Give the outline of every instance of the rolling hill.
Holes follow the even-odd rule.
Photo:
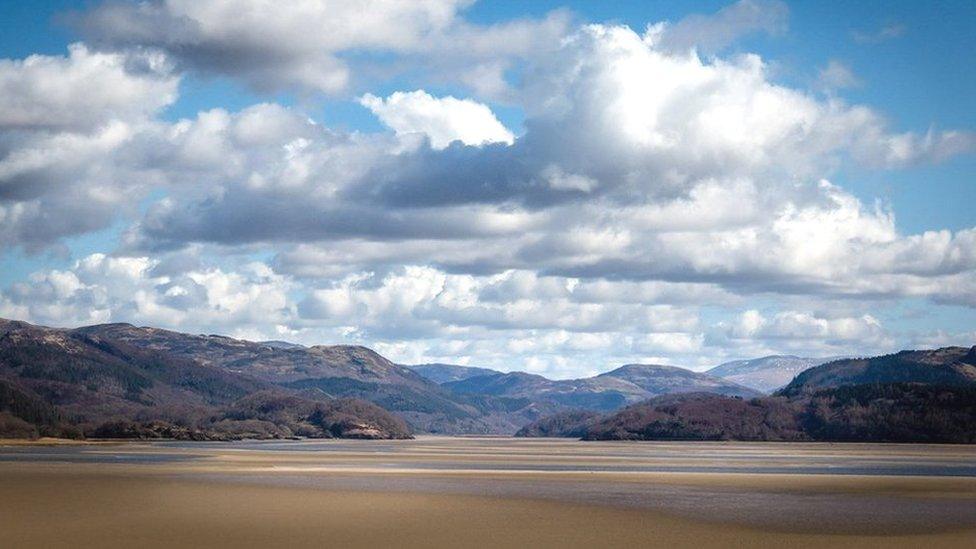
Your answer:
[[[757,391],[714,377],[681,368],[670,366],[632,364],[589,378],[562,380],[551,380],[542,376],[521,372],[501,373],[470,377],[459,381],[444,383],[444,387],[460,394],[480,394],[531,399],[538,401],[548,401],[571,408],[608,411],[658,395],[685,392],[703,391],[742,396],[759,396]]]
[[[369,438],[398,438],[410,435],[405,425],[380,407],[351,400],[338,400],[325,395],[302,396],[269,382],[156,348],[140,345],[138,341],[113,338],[97,329],[66,330],[41,327],[21,322],[1,320],[0,325],[0,409],[9,428],[23,432],[27,423],[31,435],[209,439],[286,437],[295,435],[319,437],[350,436]],[[254,394],[288,396],[305,407],[305,417],[296,411],[289,420],[274,421],[248,414],[227,415]]]
[[[159,411],[167,407],[197,410],[196,416],[206,407],[221,406],[257,391],[273,389],[315,400],[356,399],[369,401],[400,416],[415,432],[452,433],[512,433],[527,422],[561,409],[549,402],[537,403],[525,398],[494,397],[482,395],[459,396],[407,368],[393,363],[366,347],[340,345],[307,347],[279,342],[254,342],[215,335],[196,335],[127,324],[105,324],[66,330],[45,328],[14,321],[3,321],[0,344],[0,372],[51,394],[59,407],[82,418],[131,417],[148,405]],[[95,395],[85,391],[86,384],[104,388]],[[94,411],[105,409],[112,414],[93,415]]]
[[[485,368],[436,363],[429,364],[409,365],[404,366],[424,377],[438,384],[443,384],[448,382],[461,381],[473,377],[489,375],[501,374],[502,372]]]
[[[743,398],[712,393],[682,393],[656,397],[601,416],[558,414],[538,420],[520,430],[518,436],[565,436],[590,440],[715,440],[928,442],[937,443],[976,443],[976,370],[973,366],[976,348],[951,347],[928,351],[907,351],[879,357],[841,360],[815,367],[801,374],[788,386],[774,395],[756,398]]]
[[[849,385],[896,383],[901,382],[946,385],[969,385],[976,382],[976,345],[972,348],[950,347],[933,350],[908,350],[884,356],[838,360],[806,370],[779,392],[786,396],[813,392],[820,389]]]

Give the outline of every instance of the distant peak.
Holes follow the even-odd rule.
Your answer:
[[[691,371],[684,368],[670,365],[650,364],[642,364],[635,363],[624,365],[599,375],[607,375],[615,373],[620,373],[638,371],[651,371],[655,370],[659,371],[670,370],[682,370]]]

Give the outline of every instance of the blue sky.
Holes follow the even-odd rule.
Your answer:
[[[0,56],[13,100],[0,109],[23,109],[32,102],[94,113],[84,126],[12,115],[0,119],[0,161],[14,162],[32,151],[53,162],[0,181],[13,190],[0,195],[11,237],[0,240],[0,309],[6,315],[59,325],[101,320],[122,320],[303,342],[350,339],[380,347],[398,359],[476,362],[505,368],[513,360],[557,377],[606,369],[599,356],[667,361],[702,367],[711,362],[769,352],[837,354],[863,343],[873,353],[916,344],[963,343],[976,332],[974,268],[976,84],[971,57],[976,48],[976,5],[970,2],[744,2],[489,2],[392,16],[367,8],[347,26],[366,28],[346,44],[321,39],[315,25],[289,33],[279,25],[242,32],[231,18],[203,21],[206,14],[159,2],[148,4],[158,19],[150,31],[138,30],[149,12],[97,2],[0,2]],[[794,149],[730,134],[733,141],[684,159],[662,149],[613,149],[628,170],[551,148],[559,125],[550,104],[535,104],[535,81],[565,82],[569,113],[597,120],[617,115],[582,101],[598,90],[610,105],[677,73],[653,73],[655,54],[686,62],[685,51],[667,50],[669,41],[692,44],[711,79],[727,64],[740,72],[716,83],[734,100],[775,87],[789,96],[770,108],[803,110],[789,138],[806,131]],[[640,216],[658,217],[709,191],[751,204],[757,217],[730,233],[726,220],[686,236],[687,217],[648,234]],[[36,91],[78,84],[24,66],[21,60],[36,54],[68,71],[85,61],[68,56],[69,43],[109,60],[104,89],[143,90],[115,99],[79,98],[99,87],[47,98]],[[533,287],[635,283],[675,297],[581,302],[575,291],[532,303],[516,294],[491,300],[501,277]],[[600,76],[611,37],[585,30],[589,24],[629,27],[625,41],[632,74]],[[233,142],[246,111],[281,134],[273,146]],[[660,110],[640,128],[684,142],[714,145],[707,135],[681,135],[684,126],[652,126],[684,112]],[[788,247],[801,222],[831,228],[830,235],[801,253]],[[128,136],[110,149],[67,149],[66,140],[95,143],[114,122]],[[469,250],[492,250],[515,237],[497,236],[503,217],[526,236],[500,256],[475,258]],[[397,304],[392,286],[427,276],[428,296]],[[123,263],[141,280],[127,280],[140,297],[115,296],[111,289]],[[761,83],[745,91],[746,55],[758,55],[764,65]],[[574,323],[533,317],[534,306],[597,319]],[[279,295],[271,313],[243,307],[255,291]],[[739,250],[746,235],[759,250],[780,249],[786,256],[767,262]],[[695,241],[705,262],[670,249],[678,233]],[[178,17],[228,32],[183,36]],[[818,267],[817,258],[840,263],[876,256],[883,265]],[[566,136],[586,151],[606,146],[588,134]],[[579,251],[586,238],[608,238],[600,253]],[[591,77],[564,72],[573,61],[597,68]],[[445,174],[445,181],[418,181],[409,169]],[[550,190],[507,193],[549,177]],[[655,22],[665,30],[657,43],[639,37]],[[643,204],[622,221],[611,204]],[[726,171],[694,163],[714,152]],[[294,153],[315,150],[308,164],[295,165]],[[684,178],[677,188],[661,187],[677,170]],[[285,177],[301,177],[302,191],[286,188]],[[84,209],[66,196],[96,196]],[[782,131],[768,126],[741,129],[744,134]],[[481,167],[457,182],[448,179],[471,166]],[[256,215],[244,231],[232,219]],[[501,151],[499,131],[516,137]],[[203,132],[199,142],[180,144],[194,131]],[[317,21],[315,12],[283,21]],[[817,186],[828,179],[842,195]],[[371,217],[344,221],[343,211]],[[591,343],[573,347],[571,333]],[[367,107],[364,93],[382,100]],[[722,32],[731,38],[708,46]]]
[[[976,93],[976,74],[972,69],[971,55],[976,49],[976,10],[971,2],[944,2],[934,5],[910,1],[880,2],[869,1],[848,3],[810,2],[789,3],[789,29],[782,35],[745,37],[734,49],[744,52],[756,52],[775,63],[779,80],[806,86],[816,79],[817,70],[833,59],[844,61],[857,75],[862,84],[842,92],[844,100],[876,106],[899,129],[976,127],[976,112],[971,101]],[[973,215],[967,205],[976,201],[976,186],[971,183],[976,161],[971,157],[899,172],[861,172],[842,181],[865,201],[879,198],[892,203],[904,231],[914,232],[942,228],[960,229],[973,225]],[[678,20],[691,13],[710,13],[722,8],[728,2],[563,2],[542,0],[530,3],[513,1],[477,2],[465,13],[471,21],[486,24],[527,17],[540,17],[554,10],[567,9],[581,22],[618,22],[640,30],[653,21]],[[65,13],[86,8],[91,2],[45,0],[31,3],[3,1],[4,18],[0,22],[0,56],[17,59],[35,53],[58,54],[79,37],[62,20]],[[180,100],[165,113],[170,118],[188,117],[203,109],[221,107],[236,110],[267,99],[226,78],[192,77],[183,82]],[[317,99],[312,110],[319,118],[349,130],[378,131],[383,128],[372,115],[354,100]],[[502,106],[495,111],[506,125],[517,128],[522,120],[519,108]],[[860,44],[854,36],[878,34],[885,29],[899,29],[896,36]],[[296,100],[287,92],[272,99],[289,105]],[[398,90],[397,82],[388,82],[380,92]],[[458,93],[457,87],[445,86],[442,93]]]

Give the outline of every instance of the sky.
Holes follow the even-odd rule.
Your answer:
[[[0,1],[0,317],[64,327],[113,322],[304,344],[363,344],[400,363],[445,362],[538,373],[556,378],[587,376],[628,363],[670,364],[701,370],[727,361],[781,353],[817,357],[882,354],[904,349],[976,344],[976,73],[976,4],[969,2],[600,2],[424,0],[413,2],[182,0],[132,2]]]

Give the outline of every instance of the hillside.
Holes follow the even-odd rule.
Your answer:
[[[765,393],[770,393],[787,385],[800,373],[810,368],[834,359],[823,359],[800,357],[789,355],[773,355],[759,358],[727,362],[710,369],[706,373],[756,390]]]
[[[380,408],[320,395],[315,399],[293,396],[309,410],[318,411],[316,426],[298,434],[288,424],[240,414],[232,418],[225,415],[244,399],[260,393],[276,394],[289,392],[273,384],[210,364],[190,360],[185,353],[176,356],[161,349],[140,345],[138,341],[111,338],[111,332],[96,329],[66,330],[46,328],[15,321],[0,321],[0,410],[6,435],[31,436],[43,435],[153,438],[161,436],[178,438],[219,439],[248,437],[317,436],[369,436],[373,438],[396,438],[410,435],[397,420]],[[341,415],[344,427],[335,428],[323,418]]]
[[[582,410],[571,410],[544,417],[525,426],[516,433],[515,437],[546,437],[583,438],[592,424],[601,420],[604,416],[597,412]]]
[[[744,386],[707,374],[695,372],[682,368],[672,366],[654,365],[630,364],[600,375],[599,379],[613,378],[631,383],[639,387],[651,395],[658,395],[697,392],[706,392],[734,396],[759,396],[759,392]]]
[[[83,420],[99,409],[111,410],[116,417],[129,417],[148,404],[160,409],[170,406],[200,414],[201,407],[220,406],[254,392],[271,388],[298,393],[312,400],[339,398],[367,400],[405,419],[414,431],[437,433],[514,433],[521,425],[561,409],[550,402],[535,402],[530,399],[454,394],[409,369],[393,363],[368,348],[356,346],[319,346],[307,347],[279,342],[253,342],[214,335],[196,335],[126,324],[104,324],[69,330],[55,330],[7,320],[3,326],[14,327],[8,341],[0,343],[0,361],[6,353],[8,366],[26,363],[13,355],[17,353],[47,357],[40,361],[58,364],[43,383],[31,380],[31,385],[43,385],[46,392],[59,394],[59,407]],[[107,379],[104,391],[92,396],[81,387],[89,376]],[[161,382],[180,380],[177,389],[165,383],[150,384],[147,380],[147,366]],[[40,365],[29,366],[26,377],[33,380],[32,374]],[[23,346],[47,342],[34,350]],[[198,386],[199,391],[185,390],[187,384]],[[19,378],[23,372],[14,371],[10,376]],[[0,326],[0,334],[11,330]],[[152,363],[163,365],[153,370]],[[133,401],[137,394],[142,404]]]
[[[928,351],[905,351],[892,355],[862,359],[837,361],[808,370],[777,395],[748,399],[711,393],[682,393],[657,397],[599,417],[558,414],[538,420],[522,429],[519,436],[570,436],[593,440],[695,440],[844,441],[976,443],[976,378],[972,364],[976,350],[955,347]]]
[[[801,398],[767,397],[748,399],[705,393],[691,393],[663,396],[630,406],[614,413],[599,415],[588,413],[560,413],[531,423],[518,432],[517,437],[568,437],[589,440],[715,440],[891,442],[950,443],[976,444],[976,386],[948,386],[911,383],[893,383],[834,387]]]
[[[755,396],[759,393],[748,388],[714,377],[671,366],[643,365],[627,365],[612,371],[589,378],[562,380],[551,380],[542,376],[522,372],[500,373],[470,377],[459,381],[444,383],[444,387],[458,394],[481,394],[506,397],[527,398],[538,401],[547,401],[570,408],[608,411],[658,395],[685,392],[704,391],[743,396]]]
[[[745,399],[706,393],[687,393],[660,397],[628,407],[589,425],[583,437],[588,440],[803,440],[807,438],[801,429],[796,409],[786,399],[770,398]]]
[[[894,354],[876,357],[838,360],[812,368],[798,375],[796,379],[779,392],[789,396],[812,392],[821,389],[849,385],[895,383],[901,382],[950,385],[968,385],[976,382],[976,348],[948,347],[934,350],[918,350],[902,351]]]
[[[817,441],[953,443],[976,444],[976,385],[964,386],[931,385],[916,383],[892,383],[846,386],[824,389],[800,398],[766,397],[748,400],[711,394],[669,395],[638,404],[584,425],[582,437],[587,440],[710,440]],[[530,428],[525,436],[579,436],[580,426],[568,426],[568,432],[534,435]]]
[[[138,327],[128,324],[104,324],[75,329],[72,333],[85,334],[164,353],[169,357],[187,359],[203,365],[219,367],[224,370],[247,375],[253,378],[276,383],[312,378],[340,377],[362,381],[380,381],[420,387],[431,385],[428,381],[412,371],[393,363],[366,347],[340,345],[304,347],[300,346],[286,346],[276,342],[259,343],[216,335],[195,335],[148,327]]]
[[[439,384],[362,346],[303,346],[280,342],[254,342],[213,335],[195,335],[119,323],[71,329],[56,329],[0,319],[0,436],[37,436],[212,439],[310,437],[401,438],[412,432],[571,436],[607,439],[877,440],[965,442],[973,433],[972,391],[976,390],[976,348],[952,347],[867,358],[837,360],[805,370],[777,394],[764,398],[758,391],[722,378],[671,366],[630,364],[587,379],[552,380],[540,375],[436,364],[414,367],[444,382]],[[783,358],[800,368],[794,357],[768,357],[712,369],[730,375],[784,370]]]
[[[340,398],[352,398],[370,401],[403,417],[415,431],[451,434],[458,433],[513,433],[518,427],[550,409],[536,410],[529,401],[518,402],[460,398],[410,369],[392,362],[366,347],[342,345],[305,347],[301,346],[250,342],[216,335],[192,335],[154,328],[138,327],[126,324],[109,324],[79,328],[80,333],[94,334],[183,358],[293,389]]]
[[[437,384],[442,384],[450,382],[461,381],[473,377],[489,375],[501,374],[502,372],[485,368],[435,363],[430,364],[408,365],[404,366]]]
[[[873,442],[879,441],[976,444],[976,384],[957,386],[935,385],[916,383],[892,383],[844,386],[818,391],[807,400],[801,418],[805,430],[812,440]]]

